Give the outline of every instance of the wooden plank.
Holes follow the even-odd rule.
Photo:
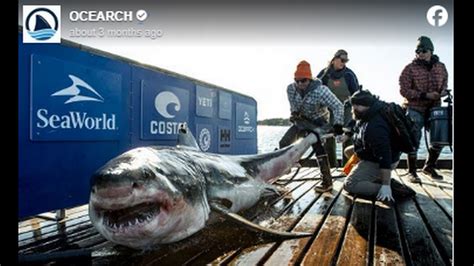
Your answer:
[[[304,168],[299,168],[293,167],[288,174],[281,175],[277,180],[283,181],[281,180],[287,181],[291,179],[297,178],[295,177],[299,175],[300,175]]]
[[[329,193],[323,193],[311,207],[300,222],[296,226],[293,231],[306,232],[316,232],[322,225],[324,218],[332,205],[336,197],[340,196],[341,189],[343,184],[342,180],[334,180],[333,190]],[[311,238],[301,238],[299,239],[294,239],[283,241],[271,255],[265,263],[265,265],[294,265],[300,256],[301,256]]]
[[[260,234],[250,231],[246,228],[234,224],[228,221],[223,222],[207,227],[199,232],[195,235],[179,242],[161,246],[159,249],[152,253],[149,253],[136,258],[131,264],[146,265],[181,265],[185,264],[202,265],[210,263],[217,264],[222,261],[223,254],[231,254],[237,250],[248,248],[276,241],[272,238],[264,237]]]
[[[452,183],[453,179],[453,173],[452,169],[439,169],[438,172],[443,176],[446,181],[451,181]]]
[[[274,184],[282,185],[285,186],[292,182],[299,181],[307,181],[312,180],[310,181],[315,181],[319,179],[319,170],[317,170],[309,168],[298,168],[300,169],[294,172],[297,175],[292,175],[288,177],[284,176],[277,179]]]
[[[375,214],[376,218],[375,222],[374,253],[374,264],[379,265],[402,265],[407,263],[404,260],[400,234],[398,228],[395,210],[392,204],[388,205],[377,201],[376,204]]]
[[[451,182],[444,180],[439,180],[435,181],[432,179],[423,174],[422,174],[421,170],[417,172],[417,173],[421,180],[422,185],[423,184],[430,185],[437,187],[438,187],[444,191],[448,195],[452,198],[452,194],[453,186],[452,182]],[[409,180],[409,176],[407,171],[398,169],[397,168],[396,172],[398,176],[403,179],[406,183],[410,183]]]
[[[288,188],[294,187],[299,184],[297,188],[304,185],[305,187],[309,184],[314,184],[313,181],[307,181],[301,182],[297,180],[305,179],[309,176],[313,177],[316,173],[319,177],[319,171],[315,172],[316,169],[312,168],[306,168],[301,168],[301,169],[296,177],[290,183],[284,182]],[[281,212],[294,200],[296,195],[293,189],[290,194],[289,192],[285,197],[281,198],[276,202],[270,203],[274,212]],[[240,253],[242,249],[240,248],[233,251],[223,254],[214,260],[211,264],[224,264],[228,263],[233,259]],[[253,222],[259,223],[267,219],[273,219],[270,217],[275,217],[275,214],[270,214],[266,211],[262,212],[260,211],[257,215],[252,218]],[[260,208],[251,208],[255,210]]]
[[[445,178],[447,177],[443,175],[443,179],[437,180],[439,179],[433,179],[426,174],[421,171],[417,172],[423,176],[421,177],[426,177],[426,180],[428,180],[434,183],[444,186],[448,186],[452,187],[453,183],[453,182],[452,178]],[[440,174],[441,174],[439,170],[438,172]]]
[[[436,186],[432,185],[428,185],[422,184],[423,188],[430,197],[435,200],[438,204],[450,217],[452,220],[452,198],[446,193],[443,190]],[[428,177],[424,176],[424,174],[420,174],[420,178],[425,182],[429,183],[431,181],[427,181]]]
[[[88,221],[72,228],[67,229],[61,234],[55,235],[51,237],[22,246],[18,253],[39,252],[43,252],[57,248],[63,246],[67,246],[73,244],[76,239],[79,239],[84,236],[90,235],[97,234],[97,231],[93,228],[91,223]]]
[[[405,201],[397,202],[398,215],[400,220],[401,230],[403,233],[407,247],[407,253],[405,259],[409,258],[413,265],[445,265],[443,260],[434,243],[432,238],[429,233],[421,216],[412,200],[407,200]]]
[[[443,180],[434,180],[424,174],[420,174],[419,176],[422,181],[422,185],[426,185],[428,188],[428,186],[437,187],[443,192],[450,198],[454,197],[452,193],[453,187],[452,183],[443,182]]]
[[[74,220],[68,221],[65,223],[57,223],[56,226],[49,226],[45,229],[37,230],[42,233],[35,235],[32,237],[28,237],[30,233],[24,234],[26,238],[20,239],[18,245],[20,249],[26,248],[32,245],[38,245],[53,240],[53,239],[64,238],[65,235],[73,233],[78,228],[86,224],[90,224],[89,218],[88,216],[84,216],[78,218]]]
[[[294,185],[297,185],[295,189],[291,190],[288,194],[279,197],[277,201],[269,203],[270,208],[264,209],[258,207],[260,206],[255,206],[251,208],[251,212],[252,211],[256,212],[256,216],[251,218],[253,222],[259,223],[265,220],[277,218],[282,213],[299,198],[303,195],[315,185],[316,181],[310,181],[306,182],[292,182],[293,184],[290,183],[287,187],[290,187]],[[247,217],[246,213],[243,214]]]
[[[295,226],[304,211],[305,212],[321,194],[314,191],[314,187],[311,187],[306,193],[292,204],[291,208],[287,209],[283,215],[277,218],[273,224],[268,227],[282,231],[289,231]],[[275,246],[278,242],[270,243],[258,246],[251,247],[241,251],[239,255],[230,262],[230,264],[237,265],[255,265],[259,263],[264,259],[265,255],[269,253]]]
[[[19,246],[22,246],[32,242],[39,241],[55,235],[59,235],[63,234],[66,228],[82,223],[86,222],[90,219],[87,213],[74,219],[58,222],[41,227],[41,223],[37,224],[38,228],[19,234],[18,239]]]
[[[308,251],[305,255],[301,263],[304,265],[330,265],[336,255],[339,242],[344,233],[344,228],[345,230],[348,214],[349,216],[352,203],[352,199],[344,194],[338,197],[329,215],[325,221],[321,229],[312,243]]]
[[[18,227],[18,233],[21,234],[36,230],[38,227],[43,228],[56,225],[58,223],[64,223],[75,219],[80,216],[88,215],[88,205],[84,205],[72,209],[66,210],[67,216],[66,218],[60,221],[54,221],[36,217],[26,220],[19,222]]]
[[[373,205],[372,201],[356,198],[350,220],[342,245],[342,247],[337,260],[337,265],[367,265],[369,261],[369,238],[370,234]]]
[[[452,259],[452,244],[453,240],[452,235],[452,224],[451,217],[446,214],[430,197],[422,187],[422,186],[409,183],[404,183],[414,189],[417,193],[416,198],[416,202],[419,207],[420,213],[426,222],[427,227],[444,260],[450,264],[450,262]]]
[[[286,197],[281,199],[272,206],[273,212],[264,211],[259,213],[252,221],[256,223],[263,224],[268,223],[267,221],[275,220],[273,219],[280,217],[281,214],[299,198],[303,195],[310,190],[312,190],[316,182],[312,181],[308,181],[299,186],[295,190],[291,191],[290,197]],[[228,263],[240,254],[244,249],[240,248],[232,252],[224,254],[218,258],[213,261],[212,264]],[[287,185],[291,186],[293,182]]]

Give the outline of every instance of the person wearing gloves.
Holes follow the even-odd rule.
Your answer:
[[[329,120],[329,112],[328,108],[333,112],[334,116],[333,133],[338,136],[343,133],[342,125],[344,112],[343,105],[327,86],[323,85],[320,79],[313,79],[310,65],[307,61],[303,60],[297,66],[294,76],[294,82],[287,86],[287,94],[290,105],[291,116],[290,119],[294,124],[288,130],[279,142],[279,147],[283,148],[295,142],[297,138],[307,134],[307,130],[296,125],[294,121],[303,119],[318,127],[324,128],[328,126]],[[315,187],[316,192],[324,192],[332,190],[332,178],[327,154],[321,142],[319,141],[312,146],[316,154],[321,174],[322,182]]]
[[[440,98],[446,96],[448,92],[447,90],[448,74],[445,65],[440,61],[438,56],[434,54],[434,46],[430,38],[424,36],[420,36],[417,43],[415,59],[403,69],[399,79],[400,89],[400,93],[404,98],[404,105],[407,109],[407,113],[415,123],[417,130],[417,137],[420,141],[423,127],[426,127],[431,108],[440,106],[442,102]],[[428,157],[422,170],[426,174],[433,179],[440,180],[444,178],[436,172],[436,163],[444,146],[433,144],[429,144]],[[417,151],[408,154],[408,172],[410,177],[410,181],[414,183],[420,183],[421,181],[417,174],[416,161],[417,163]]]
[[[397,166],[401,153],[395,144],[391,137],[394,132],[389,124],[382,115],[383,102],[366,90],[361,90],[352,95],[351,100],[353,116],[356,121],[352,138],[354,145],[349,147],[345,151],[346,155],[350,156],[354,152],[360,160],[352,169],[346,178],[344,184],[344,189],[348,192],[355,195],[363,197],[372,198],[383,201],[394,201],[394,198],[404,198],[415,195],[414,191],[391,178],[391,172]]]

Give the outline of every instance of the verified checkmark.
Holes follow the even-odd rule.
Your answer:
[[[144,10],[139,10],[136,12],[136,16],[137,20],[142,21],[146,20],[148,15],[146,11]]]

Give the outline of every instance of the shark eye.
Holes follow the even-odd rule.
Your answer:
[[[142,177],[145,179],[152,179],[154,176],[152,172],[148,169],[143,169],[142,173]]]

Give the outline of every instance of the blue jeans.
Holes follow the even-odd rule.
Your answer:
[[[419,144],[420,142],[423,128],[427,127],[426,128],[426,130],[429,131],[428,123],[427,118],[424,114],[418,111],[414,110],[409,107],[408,107],[407,111],[407,115],[415,122],[416,132],[416,137],[418,141]],[[438,151],[442,151],[441,150],[443,146],[436,145],[432,145],[430,142],[429,147],[430,148]],[[416,147],[418,151],[418,149],[420,147]]]

